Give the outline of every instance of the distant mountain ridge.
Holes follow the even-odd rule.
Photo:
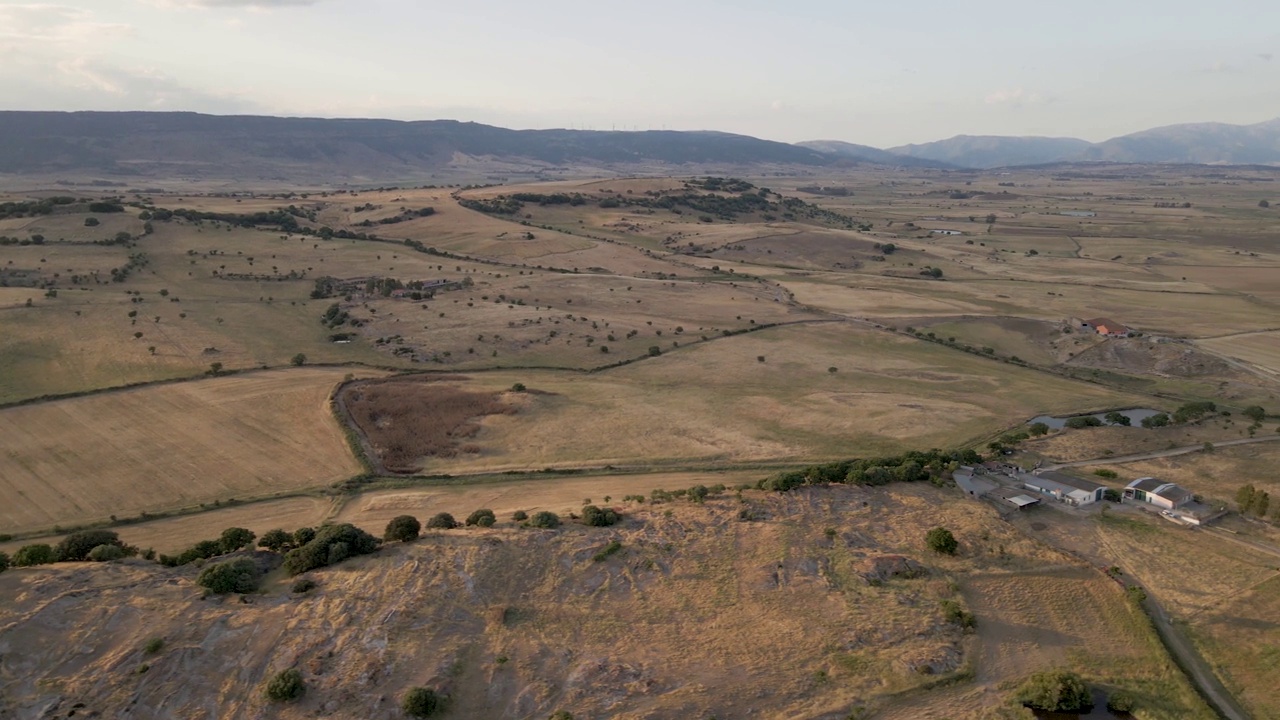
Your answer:
[[[402,179],[512,172],[534,173],[572,171],[577,173],[739,171],[776,167],[821,169],[867,164],[936,169],[982,169],[1075,162],[1280,165],[1280,118],[1251,125],[1208,123],[1166,126],[1094,143],[1074,138],[966,136],[884,149],[831,140],[791,144],[714,131],[651,131],[515,130],[455,120],[411,121],[206,115],[186,112],[34,112],[0,111],[0,175],[51,178],[74,176],[250,181],[388,182]]]

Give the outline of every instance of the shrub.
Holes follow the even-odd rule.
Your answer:
[[[407,542],[418,538],[421,530],[421,524],[415,517],[408,515],[402,515],[394,518],[387,524],[384,533],[384,541],[398,541]]]
[[[236,593],[249,593],[257,589],[260,578],[260,573],[255,562],[248,558],[239,558],[234,560],[213,564],[203,569],[197,578],[196,583],[215,594]]]
[[[496,522],[496,517],[493,511],[489,509],[478,509],[470,514],[464,523],[468,526],[492,527]]]
[[[118,545],[110,545],[104,544],[93,548],[88,554],[87,559],[94,562],[107,562],[117,560],[124,558],[127,554],[124,548]]]
[[[560,523],[560,518],[555,513],[548,511],[541,511],[536,513],[529,519],[528,524],[533,527],[548,529],[553,529],[559,527]]]
[[[307,359],[306,355],[303,353],[297,353],[292,357],[290,361],[293,366],[301,366],[305,364]]]
[[[47,544],[29,544],[16,551],[12,559],[13,565],[17,567],[27,567],[55,562],[56,556],[53,548]]]
[[[574,716],[569,712],[564,710],[560,710],[551,715],[549,720],[574,720]]]
[[[293,546],[294,542],[294,536],[282,529],[274,529],[265,533],[258,541],[258,546],[262,547],[274,552],[281,552]]]
[[[146,641],[143,647],[144,652],[148,654],[157,654],[164,646],[164,642],[163,638],[157,637],[153,637]]]
[[[452,515],[446,512],[441,512],[432,517],[425,526],[430,529],[454,529],[459,525]]]
[[[0,572],[3,572],[8,569],[10,563],[10,559],[8,555],[0,550]]]
[[[1050,429],[1046,423],[1040,422],[1036,422],[1029,426],[1028,431],[1031,436],[1042,436],[1047,434]]]
[[[59,561],[82,561],[87,559],[90,552],[95,548],[102,545],[112,545],[119,546],[123,545],[115,532],[107,530],[90,530],[73,533],[64,538],[56,547],[55,554]]]
[[[300,594],[309,592],[317,587],[317,583],[313,580],[309,578],[300,578],[294,582],[291,588],[291,592]]]
[[[944,616],[947,621],[957,625],[966,630],[973,629],[976,625],[976,618],[972,613],[964,609],[958,602],[948,599],[944,599],[941,603]]]
[[[511,389],[514,392],[526,392],[527,388],[523,383],[517,383],[514,383]]]
[[[373,553],[379,546],[380,541],[372,535],[349,524],[323,525],[307,543],[287,553],[284,560],[284,566],[290,575],[297,575],[310,570],[335,563],[353,555]]]
[[[1113,692],[1108,696],[1107,705],[1108,710],[1120,713],[1132,713],[1136,706],[1136,700],[1132,694],[1122,690],[1118,690]]]
[[[1091,694],[1083,681],[1077,674],[1066,671],[1044,671],[1032,675],[1015,690],[1014,697],[1016,701],[1027,707],[1043,711],[1079,713],[1088,711],[1092,706]]]
[[[1168,414],[1162,412],[1149,417],[1143,418],[1140,423],[1145,428],[1164,427],[1170,425],[1170,418]]]
[[[954,555],[958,547],[958,542],[952,533],[947,528],[937,527],[928,531],[926,538],[926,543],[929,548],[935,552],[942,554]]]
[[[290,668],[274,675],[267,684],[264,690],[264,694],[269,700],[277,702],[289,702],[297,699],[305,693],[305,687],[301,674],[297,669]]]
[[[308,527],[303,527],[295,531],[293,535],[294,543],[295,546],[300,547],[306,544],[316,537],[316,529]]]
[[[512,514],[513,521],[520,522],[528,519],[528,515],[525,511],[521,510],[517,510]]]
[[[582,518],[585,525],[599,527],[610,526],[615,524],[621,519],[619,515],[616,511],[607,508],[603,509],[594,505],[588,505],[582,509]]]
[[[1103,468],[1093,470],[1093,474],[1099,477],[1110,479],[1114,479],[1118,478],[1118,474],[1113,470]]]
[[[1092,416],[1070,417],[1065,423],[1065,427],[1073,429],[1080,429],[1090,427],[1099,427],[1103,424],[1101,420]]]
[[[602,549],[593,555],[593,561],[598,562],[603,562],[613,555],[620,551],[623,547],[621,541],[613,540]]]
[[[402,709],[407,716],[418,718],[427,718],[437,714],[444,709],[446,697],[429,688],[421,687],[413,687],[407,692],[402,700]]]
[[[225,529],[221,534],[219,542],[223,554],[233,552],[246,547],[252,547],[253,542],[256,537],[254,533],[244,528],[233,527]]]

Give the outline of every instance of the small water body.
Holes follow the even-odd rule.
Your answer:
[[[1091,211],[1067,210],[1069,211],[1061,211],[1059,214],[1063,216],[1078,217],[1095,217],[1097,212]]]
[[[1107,693],[1095,690],[1092,694],[1094,705],[1093,709],[1087,713],[1068,713],[1033,711],[1038,720],[1111,720],[1123,718],[1128,719],[1134,717],[1130,714],[1110,711],[1106,708],[1107,698]]]
[[[1161,411],[1148,408],[1136,408],[1132,409],[1119,410],[1120,414],[1129,418],[1133,427],[1140,427],[1143,419],[1159,414]],[[1041,422],[1056,430],[1064,428],[1067,421],[1072,417],[1083,417],[1087,415],[1056,417],[1043,415],[1032,418],[1031,423]],[[1109,424],[1105,419],[1106,412],[1092,414],[1092,416],[1102,421],[1105,426]]]

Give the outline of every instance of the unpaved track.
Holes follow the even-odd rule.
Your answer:
[[[1065,468],[1099,465],[1120,464],[1170,457],[1203,451],[1203,444],[1200,444],[1144,453],[1121,456],[1114,456],[1055,464],[1045,465],[1041,470],[1059,470]],[[1280,435],[1266,437],[1224,441],[1212,444],[1216,448],[1259,443],[1280,441]]]

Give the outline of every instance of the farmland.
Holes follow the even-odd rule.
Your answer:
[[[394,622],[442,626],[440,663],[458,663],[457,698],[498,715],[553,710],[552,684],[597,673],[626,680],[616,705],[578,693],[586,713],[743,713],[746,704],[709,705],[698,694],[726,673],[776,689],[758,704],[778,716],[844,716],[863,706],[876,717],[975,717],[994,709],[1010,686],[1031,670],[1070,667],[1100,687],[1136,692],[1151,718],[1209,717],[1120,585],[1055,548],[1122,561],[1182,624],[1236,695],[1263,716],[1277,708],[1264,642],[1230,644],[1238,629],[1262,620],[1274,559],[1250,547],[1127,512],[1068,515],[1049,509],[1003,519],[988,505],[960,502],[939,468],[933,485],[809,489],[780,496],[745,489],[773,472],[821,462],[937,448],[990,451],[1036,416],[1215,402],[1212,414],[1161,428],[1095,426],[1017,440],[1012,463],[1082,461],[1276,433],[1280,388],[1274,349],[1280,319],[1274,218],[1247,209],[1249,188],[1198,169],[1156,168],[1086,176],[1027,169],[1004,174],[851,167],[830,176],[608,178],[504,185],[226,193],[197,187],[116,194],[123,211],[95,216],[81,200],[0,223],[0,347],[0,524],[6,551],[83,526],[113,527],[127,543],[172,554],[235,525],[257,532],[348,521],[379,535],[394,516],[495,510],[499,527],[476,535],[441,533],[323,576],[335,608],[367,586],[396,582],[427,598],[459,595],[451,563],[485,587],[523,588],[534,610],[518,632],[493,619],[525,601],[496,590]],[[1245,479],[1272,493],[1277,443],[1107,466],[1121,482],[1147,474],[1170,478],[1211,500],[1229,500]],[[568,518],[593,502],[620,507],[629,519],[614,537],[627,548],[618,568],[588,562],[601,543],[574,525],[563,537],[520,530],[511,513],[550,510]],[[852,569],[872,554],[916,557],[929,567],[928,579],[870,589]],[[722,484],[731,489],[706,503],[638,504],[652,491]],[[946,523],[965,548],[956,558],[920,555],[923,532]],[[935,605],[945,598],[974,609],[978,632],[969,636],[937,622]],[[220,644],[226,606],[209,606],[182,642]],[[279,586],[248,611],[273,628],[292,616]],[[133,561],[104,571],[151,588],[167,572]],[[391,677],[407,681],[425,659],[390,641]],[[381,590],[360,600],[359,618],[410,610]],[[1265,521],[1228,519],[1224,525],[1262,544],[1278,540]],[[1133,337],[1103,338],[1082,322],[1103,316],[1130,326]],[[43,571],[21,570],[0,577],[15,598]],[[87,582],[84,569],[54,568],[47,582]],[[361,650],[342,676],[351,679],[377,664]],[[634,653],[607,649],[621,631],[636,640]],[[917,669],[922,662],[955,683],[938,687]],[[703,647],[681,648],[681,632],[706,634]],[[796,650],[782,667],[769,666],[779,644]],[[575,661],[552,659],[565,642],[581,649]],[[510,658],[514,679],[501,680],[497,656]],[[1252,405],[1269,415],[1255,425],[1240,413]],[[813,185],[847,187],[845,194],[806,193]],[[243,683],[268,670],[261,657]]]

